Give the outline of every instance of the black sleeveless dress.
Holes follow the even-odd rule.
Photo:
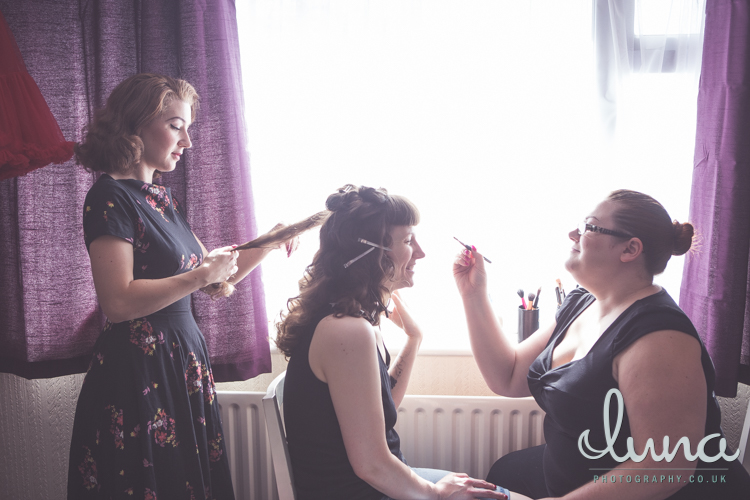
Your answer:
[[[206,344],[191,312],[190,295],[149,316],[114,324],[108,321],[95,344],[91,363],[83,384],[77,406],[70,451],[68,499],[140,499],[157,500],[180,499],[234,499],[212,374]],[[202,252],[179,206],[168,188],[131,179],[119,181],[104,173],[87,194],[84,206],[84,231],[87,248],[98,236],[111,235],[125,239],[133,245],[134,279],[159,279],[187,272],[200,265],[203,258]]]
[[[309,327],[309,333],[293,352],[289,360],[284,387],[284,419],[298,500],[380,500],[384,496],[356,475],[348,459],[341,431],[327,384],[319,380],[311,370],[308,357],[310,345],[317,322]],[[400,449],[400,439],[394,428],[397,418],[397,412],[391,393],[395,380],[388,374],[390,356],[386,349],[386,360],[378,353],[380,372],[382,405],[385,418],[385,435],[391,453],[406,464]],[[327,314],[321,314],[320,319],[324,318]]]
[[[596,460],[584,457],[578,447],[579,436],[588,429],[590,447],[599,450],[606,449],[603,411],[605,398],[610,389],[619,388],[612,374],[612,364],[615,357],[634,342],[647,334],[662,330],[676,330],[696,338],[701,344],[701,360],[707,386],[706,397],[707,407],[705,435],[719,433],[722,437],[720,408],[714,394],[715,374],[713,364],[691,321],[664,290],[635,302],[606,329],[585,357],[551,369],[553,350],[563,339],[570,325],[596,298],[584,289],[578,288],[569,294],[557,315],[557,325],[545,349],[530,366],[528,381],[532,395],[546,414],[544,421],[545,445],[507,455],[497,462],[488,476],[489,480],[503,481],[510,489],[524,493],[524,487],[515,488],[519,477],[506,477],[517,473],[524,485],[530,487],[529,496],[562,496],[591,481],[606,476],[611,483],[612,477],[607,471],[620,465],[609,453]],[[729,462],[722,459],[708,464],[699,460],[692,478],[683,471],[675,470],[671,479],[665,476],[664,481],[683,482],[685,486],[669,499],[716,499],[729,500],[750,498],[750,477],[737,460]],[[627,438],[631,436],[628,416],[625,408],[620,431],[614,445],[615,453],[621,457],[627,454]],[[631,476],[614,476],[617,482],[645,482],[662,481],[661,476],[653,476],[642,470],[633,470]],[[708,441],[705,452],[710,458],[719,454],[719,437]],[[618,407],[613,396],[609,409],[609,420],[613,434],[617,416]],[[692,442],[690,446],[693,454],[698,443]],[[584,449],[590,455],[597,455],[587,449],[584,444]],[[672,451],[675,443],[669,443]]]

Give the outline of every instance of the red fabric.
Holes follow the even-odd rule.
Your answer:
[[[51,163],[63,163],[72,157],[74,143],[66,141],[55,119],[35,82],[28,73],[15,40],[1,12],[0,15],[0,180],[18,176]]]

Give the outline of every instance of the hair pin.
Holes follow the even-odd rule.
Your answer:
[[[369,241],[362,238],[358,238],[358,242],[359,242],[378,248],[380,248],[386,251],[391,251],[391,248],[386,247]]]
[[[375,243],[369,241],[359,237],[358,242],[360,242],[372,246],[372,248],[370,248],[361,254],[354,258],[344,264],[344,268],[347,268],[358,260],[375,250],[375,248],[379,248],[387,251],[391,251],[391,249]]]

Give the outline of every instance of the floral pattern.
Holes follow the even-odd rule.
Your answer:
[[[89,372],[82,387],[73,432],[69,465],[70,498],[83,498],[105,492],[114,497],[150,499],[190,498],[228,500],[234,498],[218,407],[215,385],[204,340],[193,318],[184,312],[190,310],[190,297],[173,309],[182,311],[174,315],[167,310],[148,316],[118,323],[107,321],[92,351]],[[129,241],[133,247],[133,275],[135,279],[156,279],[188,272],[202,264],[202,250],[169,190],[160,186],[145,185],[138,180],[115,180],[104,173],[90,191],[83,206],[84,232],[87,246],[101,235],[113,235]],[[198,477],[164,474],[175,467],[187,471],[198,471]]]
[[[188,394],[192,395],[203,390],[202,377],[202,365],[196,358],[194,352],[188,352],[188,365],[185,373],[185,377]]]
[[[123,409],[116,409],[114,405],[110,405],[105,408],[110,411],[111,416],[110,431],[113,434],[115,447],[119,449],[124,449],[124,434],[122,429],[123,423]]]
[[[209,460],[212,462],[218,462],[221,458],[223,451],[221,444],[222,440],[222,436],[220,432],[216,438],[209,441]]]
[[[191,486],[189,482],[186,482],[186,490],[189,495],[189,500],[196,500],[194,488]]]
[[[97,478],[97,465],[92,456],[91,451],[88,447],[84,446],[85,454],[84,460],[78,467],[83,479],[83,485],[86,490],[91,490],[95,488],[98,490],[100,486],[99,486]]]
[[[170,199],[164,186],[144,184],[141,189],[147,193],[145,196],[147,203],[162,216],[165,221],[170,222],[164,215],[165,211],[170,205]]]
[[[153,328],[149,321],[145,318],[141,318],[139,319],[130,321],[130,342],[139,347],[146,355],[153,355],[157,345],[157,344],[164,344],[164,337],[162,331],[157,335],[153,333]]]
[[[187,271],[192,270],[201,265],[202,259],[194,254],[191,254],[189,261],[185,263],[185,255],[182,255],[181,259],[180,270],[185,270]]]
[[[211,369],[201,362],[202,372],[203,372],[202,381],[204,398],[204,402],[208,404],[212,404],[215,399],[216,391],[213,377]]]
[[[141,253],[146,253],[149,247],[149,243],[145,241],[146,231],[145,224],[142,218],[139,217],[136,222],[136,227],[135,240],[131,242],[133,243],[134,251],[137,251]]]
[[[162,409],[159,408],[152,421],[148,421],[147,428],[149,434],[153,433],[155,443],[160,446],[163,447],[168,444],[174,447],[178,446],[179,442],[176,436],[175,429],[175,420]]]

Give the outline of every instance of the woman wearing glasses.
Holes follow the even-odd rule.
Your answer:
[[[489,387],[498,394],[513,397],[533,396],[546,413],[544,428],[546,444],[507,455],[496,462],[487,478],[533,498],[608,499],[642,499],[745,498],[750,488],[750,478],[739,463],[721,449],[720,409],[713,394],[714,368],[692,323],[663,288],[653,283],[653,276],[663,272],[671,255],[682,255],[692,247],[693,226],[672,221],[663,207],[654,199],[637,191],[619,190],[600,203],[578,228],[568,234],[573,243],[566,267],[581,287],[570,293],[557,313],[555,322],[516,346],[508,342],[490,307],[483,261],[479,252],[463,252],[454,263],[454,275],[464,303],[474,356]],[[671,453],[681,438],[689,439],[690,461],[680,446],[672,459],[654,460],[666,451]],[[705,442],[703,461],[694,458],[702,438],[717,434]],[[656,453],[643,453],[650,438]],[[628,439],[632,438],[634,454],[628,452]]]
[[[289,358],[284,390],[285,424],[297,495],[300,500],[319,499],[462,499],[481,498],[504,499],[507,492],[484,481],[443,471],[413,469],[407,466],[400,450],[400,439],[394,428],[397,416],[396,410],[405,394],[411,371],[423,335],[395,291],[413,285],[417,261],[425,256],[414,235],[414,226],[420,221],[416,206],[403,197],[388,195],[385,190],[348,185],[327,198],[326,205],[331,214],[320,230],[320,248],[300,282],[300,295],[289,300],[289,310],[278,325],[277,345]],[[396,306],[389,318],[407,334],[407,343],[392,363],[381,336],[379,326],[383,314],[388,315],[385,305],[392,299]],[[526,497],[513,495],[514,500]]]

